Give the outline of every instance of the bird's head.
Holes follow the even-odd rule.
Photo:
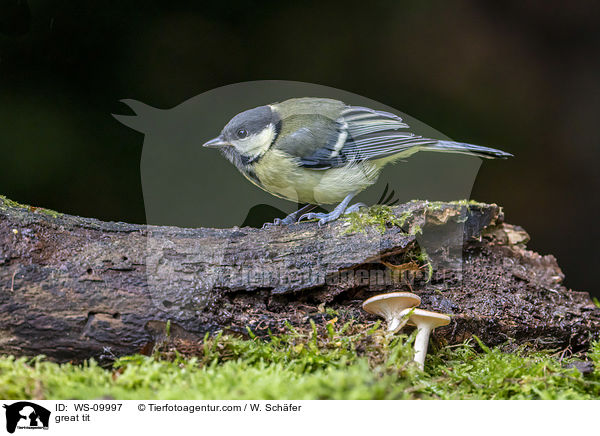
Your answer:
[[[238,154],[245,162],[251,162],[257,159],[265,153],[276,139],[278,132],[278,128],[279,119],[276,113],[272,110],[271,106],[261,106],[240,113],[231,119],[223,129],[219,136],[203,144],[204,147],[219,148],[224,152],[227,157],[231,153]]]

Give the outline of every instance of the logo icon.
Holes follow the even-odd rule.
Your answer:
[[[9,433],[14,433],[16,429],[48,429],[49,421],[51,412],[45,408],[34,403],[25,401],[21,401],[8,405],[2,405],[6,410],[6,428]]]

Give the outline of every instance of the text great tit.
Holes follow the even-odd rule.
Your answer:
[[[251,182],[275,196],[308,205],[282,219],[277,219],[274,224],[289,224],[306,219],[319,219],[319,225],[335,220],[344,214],[356,211],[363,204],[348,205],[354,196],[374,183],[385,165],[421,151],[460,153],[486,158],[505,158],[513,155],[499,150],[470,144],[426,138],[411,133],[407,124],[397,115],[364,107],[347,105],[337,100],[322,98],[295,98],[281,102],[258,107],[239,113],[228,122],[219,136],[205,143],[204,147],[216,147]],[[331,213],[305,213],[320,204],[340,203]]]

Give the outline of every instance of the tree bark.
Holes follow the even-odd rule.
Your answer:
[[[414,291],[423,299],[420,307],[453,315],[450,325],[436,330],[434,336],[443,343],[459,343],[476,334],[487,345],[502,345],[508,349],[524,343],[536,348],[582,350],[600,336],[600,312],[587,293],[568,290],[561,284],[564,277],[553,255],[542,256],[526,249],[527,235],[523,229],[505,223],[502,210],[494,204],[413,202],[392,208],[393,215],[379,217],[383,226],[350,227],[345,219],[320,227],[314,222],[275,228],[188,229],[103,222],[20,205],[0,196],[0,353],[23,355],[44,354],[57,361],[74,361],[101,356],[109,349],[114,356],[146,351],[168,334],[184,348],[200,344],[205,333],[220,330],[243,333],[249,328],[258,335],[283,332],[288,322],[298,328],[308,327],[311,319],[320,327],[335,315],[339,323],[351,320],[362,322],[377,319],[361,310],[361,303],[370,296],[389,291]]]

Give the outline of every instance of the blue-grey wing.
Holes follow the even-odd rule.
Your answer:
[[[276,149],[284,152],[297,159],[300,165],[304,166],[304,159],[310,160],[313,156],[317,156],[332,147],[336,142],[339,135],[342,130],[342,126],[335,120],[322,115],[312,114],[306,114],[302,115],[295,115],[287,118],[285,127],[286,131],[282,133],[276,142]]]
[[[340,116],[331,126],[335,131],[331,133],[327,142],[300,157],[300,165],[313,169],[326,169],[344,166],[350,163],[383,158],[400,153],[416,146],[432,144],[435,140],[427,139],[413,134],[405,130],[409,127],[399,116],[390,113],[357,106],[350,106],[341,112]]]

